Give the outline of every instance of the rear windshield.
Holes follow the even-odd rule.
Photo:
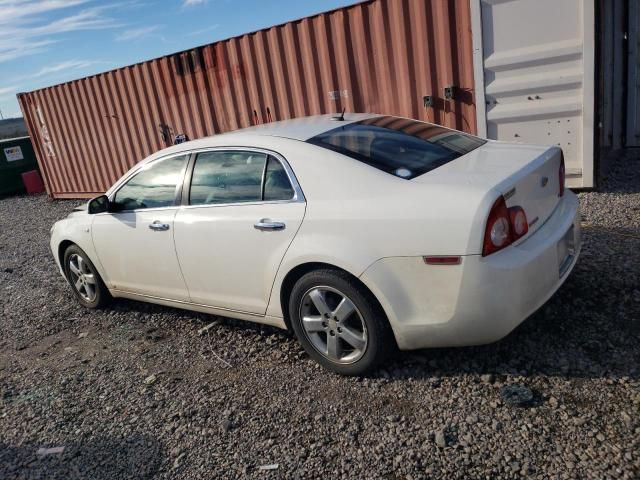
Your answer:
[[[388,116],[381,116],[341,126],[311,138],[308,142],[343,154],[383,171],[404,179],[411,179],[437,168],[483,145],[486,141],[473,136],[434,125],[414,120]]]

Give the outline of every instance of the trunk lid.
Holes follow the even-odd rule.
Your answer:
[[[507,207],[519,206],[524,209],[530,229],[524,239],[537,230],[551,216],[559,201],[559,171],[562,153],[559,147],[550,147],[514,144],[490,141],[484,145],[461,157],[413,180],[415,182],[426,183],[449,184],[459,186],[463,184],[470,188],[483,190],[488,192],[492,190],[504,196]]]

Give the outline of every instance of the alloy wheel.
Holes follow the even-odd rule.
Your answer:
[[[348,364],[356,362],[365,354],[368,343],[368,334],[365,321],[354,303],[343,293],[333,287],[325,286],[319,286],[310,289],[304,294],[300,307],[299,314],[305,334],[310,342],[316,350],[332,362],[343,364]]]
[[[78,293],[86,302],[93,302],[96,298],[97,293],[96,286],[96,277],[88,263],[82,256],[74,253],[69,258],[69,268],[71,278],[71,282]]]

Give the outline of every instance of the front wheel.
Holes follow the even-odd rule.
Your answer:
[[[324,269],[307,273],[296,282],[291,294],[289,304],[289,313],[294,332],[307,353],[315,360],[326,368],[342,375],[361,375],[370,370],[387,356],[395,344],[385,315],[371,293],[344,271]]]
[[[64,271],[67,279],[80,303],[84,306],[91,309],[99,308],[107,305],[111,299],[111,295],[104,284],[95,267],[84,251],[76,245],[72,245],[67,248],[64,257]]]

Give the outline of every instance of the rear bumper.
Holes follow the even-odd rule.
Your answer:
[[[564,282],[577,262],[581,246],[580,220],[578,198],[568,190],[553,214],[539,230],[522,242],[487,257],[476,255],[464,256],[461,265],[445,266],[425,265],[421,257],[394,257],[381,259],[368,268],[360,278],[373,292],[381,303],[389,319],[399,347],[404,350],[421,348],[475,345],[494,342],[504,337],[546,302]]]

